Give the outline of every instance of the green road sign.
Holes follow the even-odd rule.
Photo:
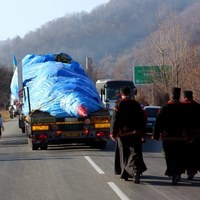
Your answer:
[[[153,76],[156,74],[154,73],[159,73],[160,71],[160,70],[159,66],[134,66],[133,69],[133,79],[135,84],[149,84],[153,83]]]

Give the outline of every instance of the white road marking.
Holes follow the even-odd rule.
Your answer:
[[[159,194],[167,200],[171,200],[173,198],[169,196],[170,195],[165,194],[159,189],[158,189],[154,186],[147,184],[147,186],[151,188],[153,190]],[[182,197],[179,199],[183,199],[182,200],[186,198]]]
[[[116,184],[112,182],[108,182],[108,184],[114,191],[119,197],[121,200],[129,200],[129,199],[119,188]]]
[[[88,156],[84,156],[86,160],[90,163],[99,174],[105,174],[104,171],[100,169],[92,159]]]
[[[119,188],[116,184],[112,182],[108,182],[107,184],[109,185],[118,196],[121,200],[129,200],[129,199]],[[105,174],[105,172],[101,170],[93,160],[88,156],[84,156],[86,160],[90,163],[99,174]]]

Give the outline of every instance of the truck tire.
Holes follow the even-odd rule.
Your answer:
[[[21,128],[23,134],[24,132],[25,134],[25,124],[23,120],[19,118],[18,122],[19,124],[19,128]]]
[[[32,145],[32,150],[38,150],[39,146],[37,144],[33,143],[32,143],[31,147]]]
[[[23,133],[25,133],[25,127],[21,128],[22,132]]]
[[[41,146],[40,149],[43,150],[47,150],[48,146],[49,145],[43,145],[45,146]]]
[[[106,147],[107,141],[96,141],[94,142],[93,142],[89,145],[93,148],[97,148],[102,149]]]

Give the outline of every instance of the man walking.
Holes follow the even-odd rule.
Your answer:
[[[184,117],[185,117],[186,132],[188,139],[188,141],[186,147],[186,154],[185,158],[186,164],[186,171],[188,176],[188,180],[193,180],[194,176],[200,169],[200,162],[198,158],[199,157],[200,147],[200,139],[198,136],[200,128],[200,121],[198,115],[199,117],[200,109],[200,104],[196,102],[193,98],[193,92],[189,90],[187,90],[183,92],[183,97],[184,97],[182,102],[184,107],[185,113]]]
[[[0,139],[2,135],[2,131],[4,130],[3,121],[2,114],[0,112]]]
[[[158,114],[155,122],[154,127],[152,138],[156,140],[160,138],[162,139],[164,153],[165,153],[166,166],[166,170],[165,175],[172,177],[172,182],[173,184],[177,184],[181,177],[181,174],[185,172],[184,158],[185,154],[184,152],[185,150],[184,132],[183,121],[183,112],[182,105],[180,101],[180,95],[181,89],[176,87],[172,89],[172,95],[170,100],[163,106]]]
[[[136,100],[132,99],[130,95],[131,93],[129,87],[125,87],[120,90],[121,98],[118,102],[117,100],[113,113],[111,128],[111,135],[112,139],[116,141],[115,164],[115,172],[121,175],[121,179],[126,180],[133,177],[134,183],[140,183],[140,176],[143,172],[147,170],[146,166],[143,159],[142,148],[142,137],[146,128],[145,117],[144,119],[144,114],[140,105]]]

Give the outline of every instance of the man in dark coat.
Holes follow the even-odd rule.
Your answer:
[[[120,90],[121,96],[122,98],[118,101],[116,103],[113,113],[111,127],[111,135],[112,139],[116,141],[115,164],[115,174],[121,174],[121,179],[126,180],[129,178],[133,178],[135,183],[140,183],[140,176],[143,172],[147,170],[146,166],[143,159],[142,148],[142,137],[144,133],[146,126],[145,121],[144,114],[140,105],[137,101],[131,98],[130,93],[130,87],[125,87]]]
[[[187,145],[186,147],[187,151],[186,160],[186,169],[188,177],[188,180],[193,180],[194,176],[198,171],[200,168],[199,154],[200,150],[200,139],[198,135],[199,134],[200,124],[199,116],[200,110],[200,104],[196,102],[193,98],[193,92],[189,90],[187,90],[183,92],[183,96],[184,98],[182,102],[184,107],[185,113],[185,118],[186,132],[188,139]]]
[[[167,168],[165,174],[166,175],[170,177],[172,177],[172,182],[173,184],[177,184],[181,177],[181,174],[185,172],[184,160],[185,152],[184,154],[185,148],[185,141],[183,122],[183,112],[182,105],[180,101],[180,95],[181,89],[176,87],[172,89],[172,96],[170,100],[163,106],[162,107],[157,117],[155,122],[154,127],[152,138],[156,140],[160,138],[162,139],[164,153],[165,153],[166,166]]]

